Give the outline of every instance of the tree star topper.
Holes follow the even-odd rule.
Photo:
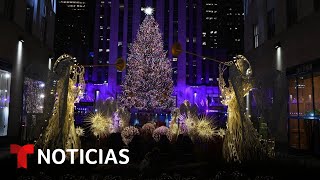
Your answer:
[[[146,15],[152,15],[154,11],[155,10],[151,7],[147,7],[143,9],[143,10]]]

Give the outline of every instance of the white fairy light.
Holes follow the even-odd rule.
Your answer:
[[[170,60],[166,57],[166,53],[163,48],[163,42],[159,27],[153,16],[146,16],[140,27],[137,35],[137,39],[133,42],[128,55],[128,65],[126,78],[122,84],[123,92],[120,98],[120,102],[124,107],[129,108],[134,107],[138,109],[169,109],[173,103],[171,96],[173,91],[172,70]],[[145,12],[153,12],[146,8]],[[149,54],[146,56],[142,55],[145,53]]]
[[[76,133],[79,137],[84,136],[85,132],[83,128],[80,127],[76,127]]]

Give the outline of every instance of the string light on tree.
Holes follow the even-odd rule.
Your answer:
[[[136,39],[130,48],[130,53],[128,57],[128,63],[127,74],[122,85],[123,89],[123,93],[120,99],[121,103],[124,107],[130,108],[134,107],[134,108],[147,110],[156,109],[168,109],[172,107],[173,102],[171,96],[173,90],[172,69],[170,60],[166,57],[166,53],[163,49],[163,42],[158,23],[157,23],[152,15],[146,16],[139,29]],[[147,8],[144,11],[150,13],[153,11]]]

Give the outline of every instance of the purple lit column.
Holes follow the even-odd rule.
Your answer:
[[[110,9],[108,7],[108,1],[110,0],[105,0],[104,3],[104,15],[103,24],[100,25],[103,25],[103,47],[102,58],[101,60],[103,61],[102,64],[106,64],[107,59],[108,59],[106,50],[107,48],[107,43],[110,43],[107,41],[108,37],[107,31],[109,23],[108,20],[108,11],[110,11]],[[99,70],[101,71],[103,75],[103,79],[104,81],[108,80],[105,75],[108,68],[109,67],[103,67]]]
[[[205,83],[208,84],[209,84],[210,80],[209,82],[209,69],[211,68],[210,65],[211,65],[209,61],[209,59],[208,61],[207,59],[202,62],[205,63]],[[216,79],[213,80],[216,81]]]
[[[133,4],[133,14],[132,19],[133,17],[132,22],[132,41],[133,43],[135,39],[137,34],[138,29],[140,24],[141,8],[141,0],[135,0]]]
[[[162,33],[164,33],[164,5],[165,1],[163,0],[158,0],[157,3],[156,7],[157,7],[155,11],[156,11],[156,19],[159,25],[159,27]],[[165,38],[167,37],[162,37]]]
[[[97,65],[98,60],[99,48],[99,42],[100,40],[99,35],[100,17],[100,7],[101,1],[97,1],[96,4],[95,18],[94,37],[94,51],[93,64],[96,65]],[[93,81],[97,81],[97,69],[99,68],[93,68],[92,79]]]
[[[197,0],[197,15],[196,22],[197,20],[196,43],[196,53],[200,55],[202,54],[202,5],[201,1],[203,0]],[[202,79],[201,81],[202,75],[202,63],[203,59],[199,57],[198,56],[196,60],[197,64],[197,75],[196,80],[197,84],[202,84]]]
[[[152,0],[146,0],[145,2],[145,6],[148,7],[152,7]],[[159,0],[157,1],[161,1],[163,0]]]
[[[168,19],[169,27],[168,37],[169,39],[168,44],[169,46],[168,57],[171,61],[173,57],[172,58],[172,54],[170,48],[172,47],[173,43],[173,14],[174,16],[173,7],[174,9],[173,5],[174,7],[173,1],[169,0],[169,21]],[[165,36],[164,38],[166,38]]]
[[[109,63],[111,64],[115,64],[118,54],[118,40],[119,12],[119,0],[112,0],[111,3],[111,8],[110,27],[110,39],[109,50],[110,48],[109,57]],[[115,97],[116,90],[117,76],[117,72],[115,67],[111,66],[109,66],[108,76],[108,80],[109,92],[111,96]]]
[[[128,0],[124,0],[124,8],[123,25],[123,40],[122,47],[123,45],[122,52],[122,56],[126,61],[127,57],[127,44],[128,40],[127,42],[128,25]],[[126,70],[123,70],[122,74],[123,76],[121,77],[124,77],[126,73]]]
[[[194,11],[193,4],[192,0],[190,0],[188,8],[189,14],[189,23],[187,28],[189,29],[189,33],[187,35],[189,39],[189,42],[187,44],[189,49],[187,50],[193,52],[194,52],[193,46],[194,42],[193,41],[194,33],[193,28],[194,30],[193,13]],[[189,84],[193,84],[195,80],[194,75],[197,73],[193,71],[193,66],[194,64],[193,59],[195,59],[193,55],[189,54],[186,56],[189,57],[185,60],[188,60],[188,68],[187,70],[189,75],[188,82]],[[195,15],[196,17],[196,14]]]
[[[177,82],[178,90],[180,91],[178,94],[178,105],[182,103],[185,97],[184,96],[184,92],[186,85],[186,53],[184,52],[182,52],[178,58],[178,73]],[[187,49],[186,48],[186,0],[180,0],[178,6],[178,40],[181,44],[183,50]]]

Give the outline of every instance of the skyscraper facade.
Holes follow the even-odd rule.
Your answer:
[[[203,49],[210,49],[213,51],[221,49],[225,50],[228,57],[232,57],[238,54],[243,53],[243,25],[244,19],[243,8],[243,4],[242,0],[203,0],[204,17],[203,30],[203,38],[205,39],[203,42]]]
[[[318,46],[320,39],[320,0],[307,1],[285,0],[262,0],[260,1],[244,0],[245,18],[245,55],[252,63],[253,67],[253,71],[261,92],[265,93],[264,103],[266,103],[264,112],[267,112],[270,118],[268,125],[271,133],[279,147],[285,150],[289,149],[297,151],[312,153],[316,155],[320,155],[320,150],[319,141],[320,137],[319,130],[320,124],[318,120],[320,117],[320,53]]]
[[[203,29],[202,36],[203,40],[202,44],[203,54],[207,56],[216,58],[223,61],[232,59],[235,55],[243,53],[243,11],[242,0],[203,0]],[[217,85],[216,78],[218,74],[218,63],[211,61],[205,61],[206,65],[206,70],[205,83],[208,85]]]
[[[28,79],[37,82],[45,82],[50,68],[51,60],[53,53],[54,32],[56,12],[56,0],[0,0],[0,22],[1,26],[0,31],[0,93],[1,98],[0,107],[0,137],[5,136],[5,139],[14,140],[16,143],[22,136],[22,128],[25,128],[27,120],[25,108],[26,97],[25,84]]]
[[[72,54],[80,63],[84,64],[88,62],[89,54],[92,44],[92,39],[93,31],[92,33],[93,25],[93,8],[91,7],[94,2],[89,0],[59,0],[57,3],[56,32],[55,37],[55,55],[57,59],[60,56],[65,53]]]

